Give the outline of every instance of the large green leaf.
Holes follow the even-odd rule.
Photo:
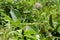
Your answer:
[[[16,22],[18,18],[19,20],[20,16],[20,15],[18,10],[11,8],[10,13],[12,17],[13,21],[15,21]]]

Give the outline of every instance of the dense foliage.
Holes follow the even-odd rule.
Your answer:
[[[60,2],[59,4],[60,0],[0,0],[0,40],[60,40]]]

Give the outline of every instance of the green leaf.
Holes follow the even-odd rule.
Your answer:
[[[59,25],[58,31],[60,34],[60,27]]]

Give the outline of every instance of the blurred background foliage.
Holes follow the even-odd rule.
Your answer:
[[[60,40],[60,2],[59,4],[60,0],[0,0],[0,40]]]

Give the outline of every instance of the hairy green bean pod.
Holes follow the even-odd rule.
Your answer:
[[[52,28],[54,28],[52,18],[52,14],[50,14],[49,19],[49,23]]]

